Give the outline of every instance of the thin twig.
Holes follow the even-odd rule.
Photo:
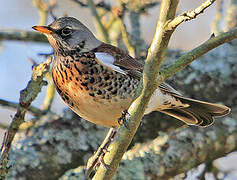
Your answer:
[[[53,9],[56,5],[56,0],[51,0],[47,3],[42,1],[43,0],[33,0],[38,10],[40,16],[39,25],[46,25],[47,21],[48,14],[51,13],[52,16],[52,12]],[[46,77],[48,81],[47,89],[46,91],[46,95],[41,109],[45,112],[47,112],[50,110],[55,94],[55,87],[50,73],[48,73],[47,72]],[[53,16],[55,19],[56,17]]]
[[[94,4],[93,0],[88,0],[88,4],[90,8],[91,12],[95,19],[97,24],[98,24],[99,29],[102,34],[104,39],[103,39],[106,43],[110,43],[110,41],[108,33],[101,21],[97,11],[96,8],[95,4]]]
[[[216,0],[207,0],[205,1],[198,7],[193,10],[192,10],[185,12],[178,16],[166,25],[169,27],[167,28],[171,30],[175,29],[179,24],[180,24],[185,21],[188,21],[193,19],[197,17],[196,16],[204,12],[204,10],[213,4]]]
[[[211,25],[211,29],[214,34],[217,35],[221,30],[220,25],[221,21],[223,18],[223,9],[224,1],[222,0],[218,0],[216,4],[216,12],[217,10],[215,18]]]
[[[14,40],[25,41],[38,42],[42,42],[46,43],[48,42],[46,38],[46,37],[41,34],[34,32],[22,30],[10,29],[0,29],[0,41],[5,40]]]
[[[0,129],[8,129],[9,125],[5,123],[0,122]]]
[[[28,84],[26,88],[20,92],[20,97],[19,104],[17,108],[17,111],[8,129],[7,133],[7,137],[6,141],[3,146],[0,159],[0,179],[4,179],[6,178],[7,168],[6,166],[8,161],[8,153],[10,149],[11,145],[12,142],[20,126],[24,121],[24,118],[27,110],[32,102],[37,96],[41,89],[45,84],[45,80],[44,82],[43,79],[45,75],[49,70],[52,59],[52,57],[50,57],[45,62],[33,67],[33,72],[32,77]]]
[[[101,1],[95,4],[96,9],[97,8],[102,8],[107,11],[110,11],[111,10],[111,6],[110,5],[105,3],[104,1]],[[83,2],[79,0],[71,0],[77,3],[82,7],[84,8],[87,7],[85,8],[89,7],[88,3]]]
[[[8,108],[15,110],[17,109],[19,104],[15,102],[8,101],[3,99],[0,99],[0,106]],[[43,114],[45,114],[45,112],[41,110],[36,107],[32,106],[31,105],[28,109],[28,112],[37,117]]]
[[[122,11],[124,11],[116,8],[113,8],[113,11],[112,11],[115,18],[116,18],[120,25],[122,36],[124,43],[126,46],[130,55],[134,57],[135,55],[135,48],[132,44],[131,42],[131,38],[130,38],[125,25],[122,18],[123,16]]]
[[[209,39],[205,42],[196,48],[187,53],[179,58],[172,64],[162,69],[160,72],[161,75],[163,80],[166,80],[177,72],[182,69],[193,61],[198,58],[204,54],[217,47],[236,38],[237,38],[237,28],[233,29],[228,32],[223,33]]]
[[[51,10],[56,6],[56,2],[55,0],[51,0],[47,3],[41,0],[33,0],[33,3],[37,8],[40,16],[39,25],[45,25],[47,22],[48,13],[53,11]]]
[[[46,93],[46,95],[41,109],[45,112],[46,112],[50,111],[55,95],[55,87],[54,83],[52,79],[52,77],[50,73],[47,73],[46,77],[48,82]]]

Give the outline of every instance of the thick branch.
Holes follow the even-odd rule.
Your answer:
[[[143,87],[144,88],[141,94],[134,102],[132,108],[129,109],[131,116],[128,123],[129,129],[124,128],[120,128],[119,133],[113,143],[109,147],[109,152],[105,156],[105,162],[110,168],[105,168],[102,166],[100,166],[93,179],[111,179],[116,170],[121,159],[124,153],[127,149],[131,141],[134,136],[137,129],[143,116],[144,111],[149,99],[156,87],[154,85],[154,77],[157,77],[159,69],[157,61],[162,61],[163,56],[164,56],[167,45],[172,32],[167,32],[164,28],[167,21],[174,18],[178,2],[173,0],[174,1],[162,1],[160,15],[156,30],[155,36],[149,51],[144,70]],[[144,89],[148,90],[148,93],[147,90],[144,94]],[[151,75],[152,73],[153,77]]]
[[[236,119],[227,118],[224,120],[219,119],[213,126],[203,129],[205,128],[190,127],[183,129],[176,130],[168,135],[165,134],[155,139],[150,143],[144,144],[137,144],[133,149],[129,151],[125,154],[123,163],[119,169],[117,179],[120,179],[122,174],[130,174],[131,178],[134,174],[129,170],[132,165],[137,167],[132,169],[136,172],[141,171],[144,176],[148,176],[154,179],[166,179],[169,177],[173,177],[176,175],[189,170],[205,162],[211,161],[224,156],[229,153],[233,151],[237,150],[237,126]]]
[[[148,52],[148,54],[144,68],[143,75],[143,87],[140,94],[138,98],[134,101],[129,109],[129,113],[131,116],[128,121],[129,130],[125,128],[121,128],[117,137],[113,143],[109,147],[109,152],[105,156],[105,162],[110,168],[105,168],[104,166],[100,166],[95,175],[93,179],[111,179],[116,170],[121,159],[123,155],[131,141],[140,123],[142,117],[144,113],[146,107],[151,96],[160,83],[163,81],[162,76],[158,77],[159,72],[169,40],[174,30],[179,24],[185,20],[185,19],[176,24],[170,24],[174,18],[178,2],[178,1],[163,1],[161,3],[159,20],[158,21],[154,38]],[[193,14],[188,14],[189,18],[194,18],[209,6],[204,3],[194,11],[194,17]],[[210,6],[214,2],[210,1]]]

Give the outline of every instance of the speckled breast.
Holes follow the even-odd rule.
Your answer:
[[[93,52],[89,52],[87,53],[73,53],[60,58],[56,56],[52,71],[53,78],[58,92],[62,98],[68,105],[70,108],[83,118],[94,123],[109,127],[118,126],[117,120],[121,115],[122,111],[127,109],[130,105],[136,89],[138,85],[138,80],[132,78],[132,77],[118,73],[98,63]]]

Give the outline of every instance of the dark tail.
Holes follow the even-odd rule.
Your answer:
[[[227,106],[200,101],[180,96],[176,96],[176,98],[180,99],[181,102],[190,106],[186,108],[180,108],[168,109],[159,111],[176,118],[190,125],[194,125],[204,127],[206,127],[210,125],[214,122],[214,117],[218,117],[227,115],[230,111],[231,110]]]

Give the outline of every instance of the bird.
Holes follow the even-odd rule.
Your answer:
[[[74,17],[62,17],[57,19],[48,26],[33,26],[32,28],[45,35],[54,50],[54,60],[52,68],[52,75],[57,91],[65,103],[77,114],[84,119],[93,123],[107,127],[119,127],[120,124],[118,120],[122,115],[132,104],[136,89],[138,88],[140,79],[141,79],[144,65],[124,51],[112,45],[103,42],[97,39],[89,29],[82,23]],[[230,108],[224,105],[216,104],[193,99],[182,96],[179,92],[163,81],[152,95],[144,114],[148,114],[154,111],[158,111],[182,121],[187,124],[202,127],[210,126],[214,121],[214,117],[225,116],[230,112]]]

